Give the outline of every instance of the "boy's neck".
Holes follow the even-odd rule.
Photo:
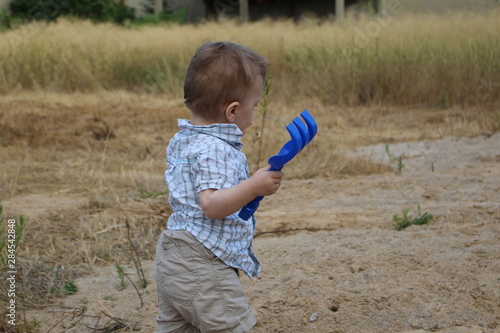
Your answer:
[[[206,126],[211,125],[217,123],[227,123],[227,121],[221,121],[209,120],[199,116],[193,114],[191,117],[191,124],[194,126]]]

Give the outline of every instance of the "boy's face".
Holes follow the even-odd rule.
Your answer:
[[[256,79],[243,102],[240,104],[238,112],[236,113],[234,122],[239,128],[243,133],[252,124],[254,113],[254,109],[260,100],[261,100],[264,86],[263,78],[259,75],[257,79]]]

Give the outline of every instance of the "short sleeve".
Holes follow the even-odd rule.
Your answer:
[[[195,189],[198,193],[208,189],[220,189],[229,188],[236,185],[238,181],[236,176],[238,172],[239,165],[234,157],[233,148],[225,144],[211,144],[197,154],[195,161],[192,166],[192,170],[195,182]]]

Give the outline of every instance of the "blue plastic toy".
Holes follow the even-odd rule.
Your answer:
[[[278,171],[282,169],[284,165],[295,157],[299,151],[301,151],[314,137],[317,133],[318,128],[316,122],[307,110],[304,110],[300,115],[304,121],[297,117],[286,128],[290,135],[291,139],[281,149],[278,154],[269,158],[267,163],[271,166],[270,171]],[[257,197],[242,208],[238,216],[244,220],[248,220],[255,212],[258,209],[260,201],[264,198],[262,196]]]

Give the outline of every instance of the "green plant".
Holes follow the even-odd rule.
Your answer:
[[[402,212],[403,214],[404,215],[400,218],[397,214],[393,215],[394,225],[398,231],[399,231],[411,225],[411,223],[408,216],[409,212],[409,209],[404,208]]]
[[[41,322],[40,322],[35,319],[28,321],[24,315],[20,313],[17,323],[14,325],[8,322],[7,316],[0,312],[0,332],[11,333],[40,333],[40,326]]]
[[[449,91],[446,91],[443,96],[442,100],[442,104],[444,108],[450,108],[451,104],[450,99],[448,92]]]
[[[399,157],[396,157],[391,151],[390,153],[390,148],[388,144],[386,144],[385,149],[386,153],[390,160],[395,161],[396,161],[397,165],[397,169],[400,174],[402,173],[403,168],[405,168],[405,164],[403,162],[403,158],[401,154]]]
[[[141,294],[140,293],[137,287],[133,281],[131,279],[125,272],[125,268],[121,266],[120,266],[116,263],[115,262],[115,266],[117,269],[119,279],[120,277],[121,283],[121,287],[124,289],[126,287],[125,278],[127,278],[134,288],[140,300],[141,306],[141,307],[144,305]],[[145,284],[145,279],[144,282]]]
[[[6,230],[4,226],[3,206],[0,202],[0,264],[3,268],[8,265],[12,265],[11,270],[15,265],[15,259],[17,255],[19,244],[23,235],[23,231],[25,227],[25,222],[24,215],[19,215],[17,220],[13,219],[8,219],[8,230]],[[13,237],[9,237],[10,234]]]
[[[78,289],[73,280],[67,280],[64,286],[64,292],[68,294],[74,294],[78,292]]]
[[[102,249],[99,249],[97,253],[97,257],[105,260],[110,260],[111,257],[109,253]]]
[[[120,285],[123,290],[126,286],[125,275],[125,269],[123,266],[119,266],[116,262],[115,265],[115,266],[117,270],[118,276],[118,277],[120,280]]]
[[[401,217],[397,214],[393,215],[393,219],[395,223],[393,224],[396,230],[400,231],[412,225],[419,225],[428,224],[433,217],[433,215],[428,213],[429,212],[422,213],[421,207],[419,204],[417,207],[417,215],[413,218],[409,215],[410,211],[409,209],[403,209],[402,212],[403,215]]]
[[[159,196],[167,194],[168,192],[167,190],[149,191],[143,188],[140,188],[139,190],[141,197],[141,198],[145,199],[146,198],[155,198]]]

